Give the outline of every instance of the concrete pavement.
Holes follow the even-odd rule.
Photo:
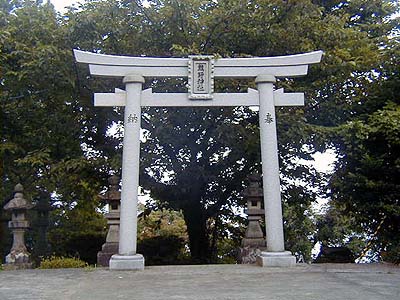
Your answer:
[[[168,266],[146,267],[144,271],[111,271],[102,268],[90,269],[73,269],[4,271],[0,271],[0,300],[48,300],[71,299],[97,300],[126,299],[188,299],[203,300],[220,299],[225,300],[252,299],[319,300],[330,299],[396,300],[400,299],[400,268],[392,265],[318,264],[312,265],[301,264],[291,268],[264,268],[247,265],[212,265],[190,266]]]

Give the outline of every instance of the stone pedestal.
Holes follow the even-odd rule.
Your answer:
[[[238,259],[239,263],[244,264],[256,264],[256,257],[261,254],[261,251],[266,250],[266,243],[263,232],[260,225],[261,217],[265,213],[262,208],[263,190],[261,186],[261,176],[256,173],[249,175],[249,186],[243,191],[243,195],[247,203],[248,225],[243,239],[241,243],[241,247],[239,248]]]
[[[113,255],[117,253],[118,253],[118,243],[106,243],[102,245],[102,249],[101,251],[97,253],[97,265],[100,266],[107,267],[109,266],[109,262],[112,256]]]
[[[262,251],[266,251],[266,247],[258,246],[253,246],[249,245],[247,246],[243,246],[239,248],[238,258],[238,262],[241,264],[257,264],[257,257],[261,255]]]
[[[107,220],[108,228],[106,239],[106,243],[102,245],[102,249],[97,255],[97,263],[99,266],[108,267],[109,265],[109,261],[113,255],[118,253],[119,245],[119,237],[120,215],[120,205],[121,193],[119,190],[119,185],[120,179],[117,175],[113,175],[108,180],[109,184],[109,188],[105,195],[100,195],[101,198],[106,201],[109,206],[109,212],[105,216]]]
[[[110,214],[106,214],[106,217],[108,220],[109,229],[107,235],[106,239],[106,243],[102,245],[102,249],[101,251],[97,253],[97,263],[99,266],[108,267],[111,256],[118,253],[119,245],[118,239],[119,235],[119,213],[118,216],[118,220],[114,219],[110,219]]]
[[[10,221],[9,226],[13,233],[13,244],[12,248],[10,252],[6,257],[6,264],[9,265],[8,268],[16,269],[20,269],[31,268],[32,266],[30,259],[30,254],[27,249],[24,242],[24,238],[25,230],[28,226],[28,221],[24,225],[22,222],[18,223]],[[20,227],[15,227],[19,225]],[[22,226],[27,226],[23,228]]]
[[[34,206],[23,197],[23,186],[20,184],[16,184],[14,192],[14,198],[9,201],[4,207],[5,210],[11,211],[12,219],[9,223],[9,227],[13,234],[13,244],[9,254],[6,257],[6,262],[5,269],[22,269],[31,268],[32,264],[30,258],[30,254],[27,249],[25,245],[24,235],[26,231],[29,227],[29,223],[26,219],[26,211]]]

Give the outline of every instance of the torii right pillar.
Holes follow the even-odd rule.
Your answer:
[[[260,136],[262,166],[265,219],[267,251],[263,251],[257,259],[257,263],[264,267],[289,267],[296,265],[296,259],[289,251],[285,251],[284,244],[282,209],[280,186],[279,169],[278,152],[274,94],[274,90],[275,76],[271,75],[261,75],[256,78],[256,82],[259,93],[259,114]]]

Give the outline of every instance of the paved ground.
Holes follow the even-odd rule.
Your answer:
[[[341,265],[325,264],[323,265],[299,265],[291,269],[270,268],[245,265],[166,266],[160,267],[148,267],[143,271],[110,271],[106,269],[70,269],[48,270],[0,271],[0,300],[25,300],[92,299],[96,300],[133,299],[197,299],[201,300],[212,299],[232,300],[243,299],[263,299],[276,300],[280,299],[313,300],[336,299],[345,300],[350,299],[377,300],[381,299],[390,300],[400,300],[400,268],[389,265]]]

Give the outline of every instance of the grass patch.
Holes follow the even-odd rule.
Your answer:
[[[50,269],[71,268],[87,268],[90,266],[86,262],[79,259],[80,258],[72,257],[62,257],[52,256],[50,257],[42,260],[40,264],[39,269]]]

